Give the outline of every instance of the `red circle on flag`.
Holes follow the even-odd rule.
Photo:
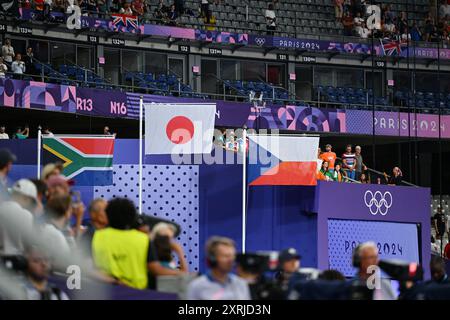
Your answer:
[[[179,144],[184,144],[189,142],[192,138],[194,134],[194,125],[192,121],[188,118],[184,116],[177,116],[169,120],[166,127],[166,132],[167,136],[172,143]]]

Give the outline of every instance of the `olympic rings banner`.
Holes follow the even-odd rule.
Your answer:
[[[450,138],[450,115],[439,116],[435,114],[407,113],[376,111],[374,120],[371,111],[350,109],[332,109],[290,105],[284,106],[268,106],[258,111],[250,103],[183,98],[144,94],[144,103],[199,103],[212,102],[217,104],[216,117],[216,126],[242,127],[245,125],[250,128],[289,130],[288,131],[350,133],[372,135],[373,131],[373,124],[375,124],[375,134],[382,136],[404,136],[434,138],[439,138],[439,123],[442,138]],[[76,113],[81,115],[138,119],[139,113],[139,98],[141,94],[123,92],[118,90],[108,90],[78,87],[31,81],[25,81],[9,79],[0,79],[0,107],[30,108],[43,110]]]

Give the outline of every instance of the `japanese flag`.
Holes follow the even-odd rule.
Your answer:
[[[147,104],[145,107],[145,154],[193,154],[210,153],[212,150],[212,144],[214,129],[216,106],[215,104]]]

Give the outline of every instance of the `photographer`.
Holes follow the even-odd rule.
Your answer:
[[[209,270],[207,273],[192,281],[188,286],[187,299],[192,300],[250,300],[250,292],[247,283],[239,277],[231,273],[234,266],[236,255],[236,251],[234,241],[228,238],[222,237],[212,237],[207,241],[206,248],[206,253]]]
[[[371,242],[366,242],[357,246],[354,250],[352,260],[353,266],[359,270],[356,276],[357,279],[366,282],[368,286],[373,284],[373,277],[374,273],[379,271],[372,271],[373,266],[378,266],[379,262],[378,249],[375,243]],[[373,289],[373,300],[395,300],[396,298],[395,294],[392,288],[389,280],[385,279],[380,279],[380,288]]]
[[[298,271],[300,267],[300,262],[301,256],[298,254],[296,249],[292,248],[287,248],[289,249],[282,250],[279,255],[278,260],[278,265],[280,270],[276,277],[278,283],[283,290],[287,290],[292,275]]]

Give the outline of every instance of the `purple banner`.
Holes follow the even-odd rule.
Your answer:
[[[212,42],[218,43],[229,44],[241,44],[248,45],[248,35],[244,34],[225,32],[205,30],[200,30],[196,29],[195,32],[195,38],[196,40]]]
[[[335,250],[338,246],[330,246],[329,224],[331,219],[338,219],[355,223],[359,221],[370,221],[420,224],[420,232],[417,231],[418,241],[421,245],[421,256],[423,265],[428,266],[431,248],[429,244],[430,234],[430,189],[395,186],[359,184],[346,184],[331,182],[318,182],[319,191],[318,224],[318,268],[323,269],[328,269],[331,255],[340,253],[330,251]],[[370,240],[384,243],[382,239],[383,234],[379,234],[377,239],[364,238],[365,241]]]
[[[375,135],[398,136],[413,136],[435,138],[439,138],[439,121],[441,126],[441,138],[450,138],[450,115],[442,115],[439,120],[439,115],[433,114],[410,113],[384,112],[375,112]],[[373,120],[371,111],[353,110],[346,110],[347,133],[368,134],[373,134]]]
[[[191,40],[195,40],[195,31],[194,29],[190,29],[175,27],[164,26],[158,25],[154,25],[146,24],[144,27],[144,34],[149,35],[169,37],[187,39]]]

